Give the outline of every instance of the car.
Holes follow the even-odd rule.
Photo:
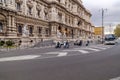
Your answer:
[[[105,34],[105,39],[104,44],[107,45],[115,45],[116,43],[116,38],[114,34],[107,34],[106,36]]]

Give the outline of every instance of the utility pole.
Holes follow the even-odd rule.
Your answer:
[[[101,8],[103,9],[101,9],[102,15],[102,44],[103,44],[104,32],[104,12],[108,10],[106,9]]]

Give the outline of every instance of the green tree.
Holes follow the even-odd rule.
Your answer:
[[[13,46],[15,43],[13,41],[9,40],[10,41],[6,41],[7,48],[8,47]]]
[[[116,27],[116,30],[115,28],[114,32],[117,37],[120,37],[120,25],[119,23]]]
[[[0,41],[0,46],[3,46],[5,43],[5,41]]]

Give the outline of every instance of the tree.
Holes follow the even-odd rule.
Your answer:
[[[5,41],[0,41],[0,46],[3,46],[5,43]]]
[[[114,32],[117,37],[120,37],[120,25],[119,23],[116,27],[116,30],[115,28]]]
[[[13,41],[9,40],[10,41],[6,41],[7,48],[8,47],[13,46],[15,43]]]

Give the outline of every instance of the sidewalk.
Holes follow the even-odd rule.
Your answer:
[[[0,48],[0,51],[5,52],[13,51],[18,50],[31,49],[41,49],[45,48],[43,49],[48,48],[55,48],[55,45],[41,45],[38,47],[32,47],[34,46],[30,47],[23,47],[9,48]],[[82,46],[74,45],[74,42],[70,42],[70,44],[69,42],[70,48],[83,47],[87,47],[85,42],[84,44],[83,42]],[[89,46],[94,45],[99,45],[94,42],[93,43],[89,43],[88,47]],[[62,47],[60,48],[63,48],[63,44]],[[68,47],[68,49],[69,49],[69,48]]]

